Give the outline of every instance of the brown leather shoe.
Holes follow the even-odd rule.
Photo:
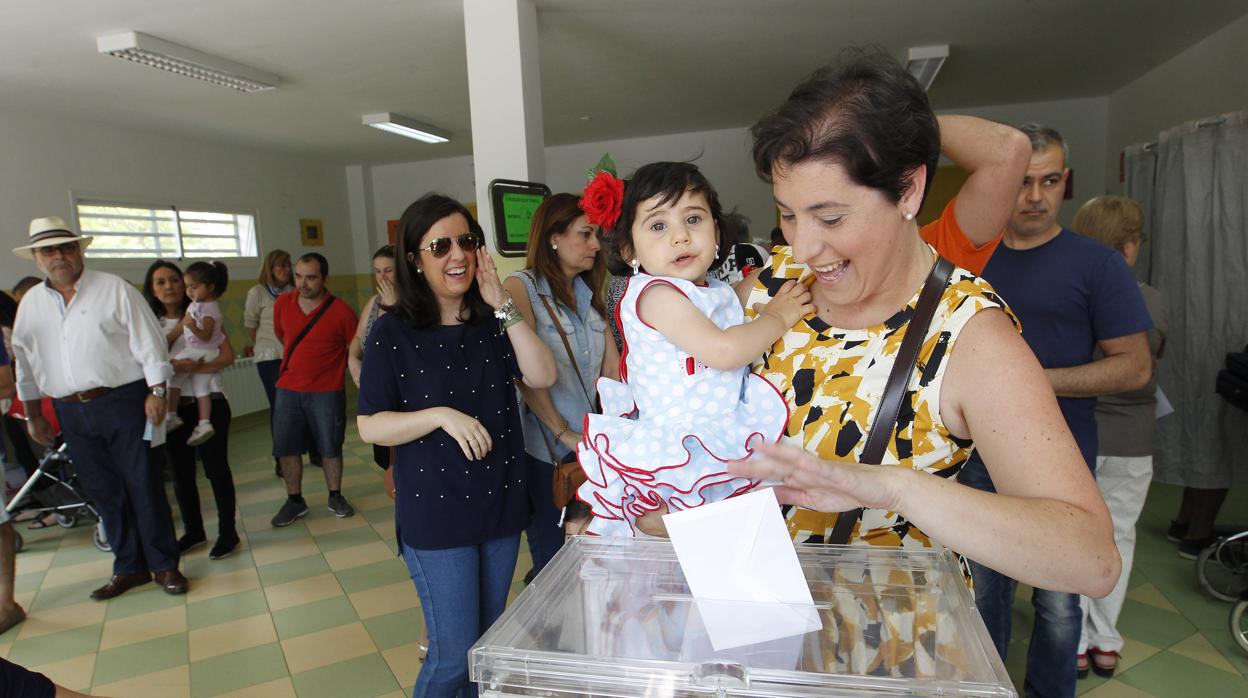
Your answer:
[[[89,597],[95,600],[106,600],[118,596],[132,588],[148,583],[151,579],[151,575],[145,571],[141,573],[115,575],[104,585],[94,590]]]
[[[155,573],[155,582],[167,593],[173,595],[177,595],[186,593],[188,589],[188,580],[177,568],[167,570]]]

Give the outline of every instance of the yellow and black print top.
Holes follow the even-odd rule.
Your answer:
[[[782,393],[791,412],[784,437],[827,460],[859,461],[871,424],[919,296],[918,289],[905,307],[882,324],[864,329],[846,330],[831,327],[814,314],[798,322],[755,363],[754,372],[772,382]],[[959,334],[969,319],[980,311],[995,308],[1010,312],[988,283],[964,269],[956,268],[937,308],[910,379],[907,400],[903,400],[896,427],[889,440],[882,464],[903,466],[954,479],[974,447],[971,441],[953,436],[941,420],[939,398],[946,367]],[[933,541],[896,512],[867,509],[853,531],[849,543],[907,547],[932,547]],[[804,279],[811,274],[806,266],[793,261],[790,247],[780,246],[758,278],[745,305],[747,316],[753,317],[753,304],[766,302],[789,279]],[[788,527],[796,542],[822,542],[830,535],[837,516],[793,507],[787,514]]]

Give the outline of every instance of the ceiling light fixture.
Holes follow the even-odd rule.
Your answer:
[[[946,59],[949,55],[949,45],[933,45],[935,46],[913,47],[909,48],[907,69],[915,78],[925,91],[929,89]]]
[[[386,112],[384,113],[367,114],[362,117],[363,125],[432,144],[445,143],[450,140],[450,134],[402,115]]]
[[[97,48],[99,52],[244,92],[254,92],[274,89],[280,83],[279,76],[138,32],[124,32],[116,34],[97,37]]]

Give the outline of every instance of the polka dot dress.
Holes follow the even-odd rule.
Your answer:
[[[666,504],[674,512],[744,493],[756,487],[758,482],[726,473],[726,462],[746,457],[761,444],[774,442],[781,436],[789,413],[779,392],[765,379],[749,373],[746,366],[726,371],[706,367],[639,318],[636,305],[643,291],[655,284],[668,284],[683,294],[721,330],[744,322],[743,310],[732,287],[713,280],[703,287],[680,279],[642,275],[631,276],[616,313],[625,338],[621,382],[602,377],[598,382],[603,414],[588,414],[577,457],[588,478],[577,494],[591,509],[595,517],[585,532],[597,535],[638,535],[635,519]]]

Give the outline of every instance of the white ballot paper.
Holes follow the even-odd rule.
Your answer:
[[[808,633],[822,628],[808,585],[799,563],[794,545],[787,531],[773,490],[768,488],[693,509],[667,514],[663,518],[683,571],[714,649],[719,651]]]
[[[149,441],[152,448],[162,445],[166,442],[167,426],[167,419],[162,421],[160,425],[156,426],[150,420],[146,422],[143,440]]]

